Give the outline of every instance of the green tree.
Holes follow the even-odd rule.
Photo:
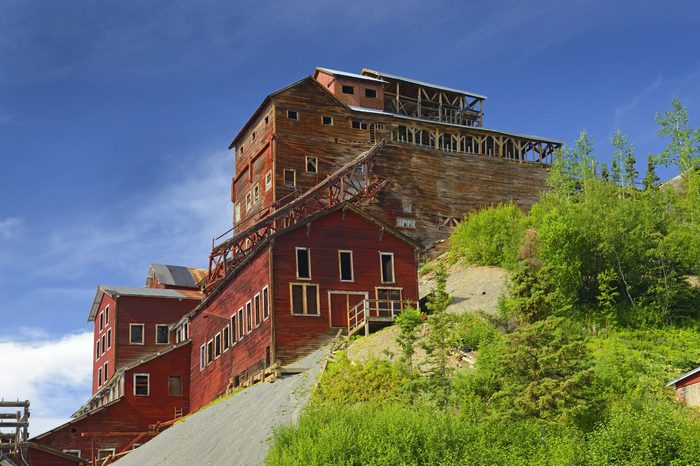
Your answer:
[[[629,143],[628,137],[618,130],[616,131],[611,139],[611,143],[614,147],[613,156],[613,163],[618,169],[623,168],[622,179],[621,179],[623,186],[633,186],[635,181],[638,176],[638,173],[635,167],[636,163],[636,160],[633,153],[633,148]]]
[[[600,178],[608,183],[610,180],[610,174],[608,169],[607,164],[603,163],[602,166]]]
[[[656,133],[660,136],[667,136],[670,140],[668,145],[661,154],[656,157],[659,163],[665,166],[672,164],[676,165],[679,169],[681,173],[697,168],[700,163],[700,129],[693,129],[689,127],[687,110],[678,99],[673,99],[672,104],[672,109],[660,115],[657,114],[656,119],[659,128]]]
[[[403,310],[396,319],[396,323],[399,328],[400,332],[397,338],[397,342],[402,350],[402,360],[408,367],[410,372],[413,370],[413,356],[415,353],[415,344],[418,338],[418,334],[417,330],[421,322],[421,313],[417,309],[411,308]]]
[[[646,174],[643,181],[645,190],[655,189],[659,180],[659,179],[656,173],[656,163],[654,157],[648,155],[647,160],[647,169]]]
[[[448,363],[452,347],[452,327],[453,319],[446,311],[451,299],[446,290],[447,278],[447,273],[444,263],[440,263],[436,270],[435,277],[435,286],[428,301],[428,309],[432,312],[428,318],[428,333],[422,346],[426,353],[425,370],[429,391],[433,394],[440,405],[446,407],[449,399],[452,371]]]

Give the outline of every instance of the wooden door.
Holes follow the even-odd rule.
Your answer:
[[[329,296],[330,322],[330,327],[340,327],[347,328],[348,324],[348,311],[368,297],[368,292],[363,292],[330,291]]]

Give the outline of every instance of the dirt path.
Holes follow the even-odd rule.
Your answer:
[[[328,351],[328,346],[294,363],[294,367],[308,367],[307,372],[281,378],[272,383],[259,383],[218,403],[187,417],[185,421],[170,428],[114,464],[124,466],[166,465],[170,466],[241,465],[257,465],[262,463],[269,449],[269,440],[274,428],[280,425],[295,422],[308,400],[312,387],[318,376],[322,361]]]

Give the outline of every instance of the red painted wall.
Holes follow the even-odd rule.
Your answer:
[[[109,378],[115,373],[115,338],[116,306],[115,300],[106,294],[103,294],[99,309],[95,317],[94,326],[94,333],[92,353],[93,367],[92,394],[93,394],[101,387],[98,383],[98,370],[104,367],[105,361],[108,365]],[[109,307],[109,321],[105,323],[102,330],[100,330],[100,315],[104,315],[106,307]],[[105,338],[105,345],[110,348],[105,351],[100,342],[100,356],[96,358],[96,348],[98,339],[101,342],[103,335]],[[106,383],[106,380],[103,372],[102,380],[102,384]],[[111,345],[107,344],[108,335],[111,340]]]
[[[183,413],[187,414],[189,388],[188,373],[190,350],[189,344],[186,344],[150,361],[144,363],[125,373],[125,390],[123,398],[75,422],[65,424],[54,431],[31,440],[58,450],[71,449],[81,450],[82,457],[90,458],[92,445],[91,438],[80,436],[85,432],[146,432],[150,424],[173,419],[175,407],[185,408]],[[119,453],[136,435],[125,437],[97,437],[95,443],[95,452],[101,448],[115,448]],[[133,396],[133,377],[134,373],[150,373],[150,396]],[[167,380],[170,375],[183,377],[183,396],[175,397],[168,396],[168,387]],[[139,443],[144,443],[151,437],[146,437]]]
[[[236,343],[204,369],[200,371],[200,346],[204,345],[225,327],[230,325],[230,316],[241,308],[245,309],[246,301],[253,300],[256,293],[261,293],[261,320],[262,318],[262,289],[269,284],[268,248],[256,255],[239,275],[225,285],[206,307],[191,319],[190,327],[191,349],[191,382],[190,399],[192,410],[200,408],[224,393],[231,378],[241,374],[241,380],[245,378],[245,372],[265,359],[266,347],[270,345],[271,333],[270,319],[262,321],[259,326],[253,325],[250,333],[247,332],[243,339],[238,338]]]
[[[30,466],[75,466],[80,463],[77,458],[74,460],[69,459],[58,456],[30,447],[28,450],[28,462]]]
[[[329,300],[329,291],[366,291],[371,299],[376,299],[375,287],[402,287],[402,299],[418,301],[416,256],[413,246],[386,232],[381,236],[378,226],[350,211],[346,211],[344,219],[342,211],[337,211],[312,222],[308,235],[306,226],[275,239],[273,252],[274,304],[276,357],[283,362],[290,362],[298,356],[297,352],[304,349],[318,336],[330,329]],[[300,316],[291,314],[290,282],[300,283],[305,282],[320,284],[320,316]],[[311,280],[297,280],[296,275],[295,247],[307,247],[311,249]],[[338,249],[353,250],[354,282],[341,282],[339,276]],[[381,284],[379,251],[394,252],[395,284]]]

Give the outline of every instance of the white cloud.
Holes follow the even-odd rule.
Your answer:
[[[66,421],[68,416],[82,405],[90,396],[92,332],[67,335],[57,340],[47,338],[43,329],[35,329],[20,339],[0,339],[0,352],[3,356],[3,376],[0,380],[0,396],[8,400],[30,400],[30,434],[34,436]]]
[[[18,234],[22,227],[24,223],[22,219],[15,217],[10,217],[0,220],[0,239],[9,239],[13,237]],[[0,114],[0,124],[2,121],[2,117]]]

